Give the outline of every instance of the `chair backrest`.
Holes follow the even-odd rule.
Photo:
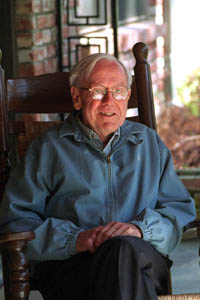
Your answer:
[[[73,111],[73,108],[69,85],[69,74],[65,72],[54,73],[20,79],[11,79],[5,80],[3,71],[0,65],[0,128],[1,132],[0,139],[0,173],[0,197],[8,176],[10,166],[13,166],[23,155],[32,139],[54,124],[63,121],[38,121],[38,114],[63,114]],[[146,45],[142,43],[138,43],[134,45],[133,50],[136,62],[134,72],[131,98],[129,102],[128,117],[132,120],[143,123],[148,126],[156,130],[156,126],[153,99],[150,67],[147,62],[148,49]]]

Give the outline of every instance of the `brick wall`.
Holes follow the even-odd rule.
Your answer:
[[[18,76],[23,77],[58,71],[57,44],[56,4],[56,0],[16,0],[16,37],[18,64]],[[157,73],[157,60],[160,54],[163,57],[164,53],[158,49],[157,40],[158,35],[164,36],[163,26],[156,25],[155,20],[150,20],[132,24],[123,27],[119,27],[118,32],[118,36],[119,58],[132,70],[135,63],[132,52],[132,48],[133,44],[139,41],[147,43],[149,47],[149,61],[151,64],[153,84],[154,84],[154,90],[163,89],[163,81],[162,74]],[[79,34],[83,30],[83,26],[77,27],[67,26],[67,0],[60,0],[64,8],[62,18],[63,26],[62,30],[63,46],[63,64],[68,66],[68,50],[67,37]],[[155,10],[156,5],[162,5],[162,0],[148,0],[153,10]],[[99,34],[107,36],[111,45],[113,40],[111,29],[110,31],[103,31]],[[112,53],[113,45],[109,48],[109,52]],[[74,1],[69,1],[71,7],[74,3]]]
[[[18,75],[22,77],[37,75],[44,73],[54,72],[57,71],[56,41],[57,36],[56,23],[56,19],[55,0],[16,0],[16,40],[18,52]]]

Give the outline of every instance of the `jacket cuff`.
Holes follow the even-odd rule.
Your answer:
[[[85,230],[78,228],[74,228],[70,233],[68,238],[67,241],[66,250],[67,248],[67,253],[69,257],[74,255],[77,254],[78,254],[78,252],[76,248],[76,241],[79,234]]]
[[[143,240],[147,241],[151,241],[152,239],[152,232],[148,226],[144,221],[137,221],[135,220],[131,222],[130,223],[138,227],[142,233],[142,236]]]

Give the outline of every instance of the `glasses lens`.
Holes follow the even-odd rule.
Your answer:
[[[89,90],[91,94],[91,97],[95,100],[102,100],[105,95],[106,95],[108,91],[112,91],[112,94],[115,99],[116,100],[120,101],[121,100],[126,100],[128,93],[128,89],[125,87],[120,87],[114,88],[110,90],[109,90],[104,87],[98,86],[99,87],[94,87],[90,89]]]
[[[92,98],[96,100],[102,100],[104,96],[106,93],[106,89],[103,87],[95,87],[90,89]]]
[[[113,91],[113,95],[116,100],[125,100],[127,97],[128,93],[128,89],[125,87],[117,87],[119,88],[114,88]]]

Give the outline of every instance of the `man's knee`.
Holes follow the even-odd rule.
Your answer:
[[[130,262],[135,265],[137,264],[139,268],[151,267],[158,259],[162,259],[160,254],[147,242],[137,237],[133,236],[118,236],[110,239],[104,242],[98,249],[96,254],[99,258],[103,260],[108,259],[112,259],[112,261],[117,261],[119,262],[122,258],[125,264],[124,257],[130,264]]]
[[[120,254],[127,255],[125,256],[130,255],[134,258],[134,257],[138,259],[138,257],[143,251],[143,256],[145,254],[144,253],[148,253],[148,249],[145,248],[151,247],[148,243],[141,239],[137,237],[131,236],[118,236],[110,239],[106,241],[98,248],[97,253],[101,255],[106,255],[110,254],[114,255],[113,258],[119,255]]]
[[[147,247],[147,248],[150,246],[149,243],[148,243],[141,239],[137,237],[133,236],[117,236],[110,239],[109,239],[102,244],[102,247],[112,248],[117,249],[121,247],[128,247],[135,250],[139,249],[139,251]]]

